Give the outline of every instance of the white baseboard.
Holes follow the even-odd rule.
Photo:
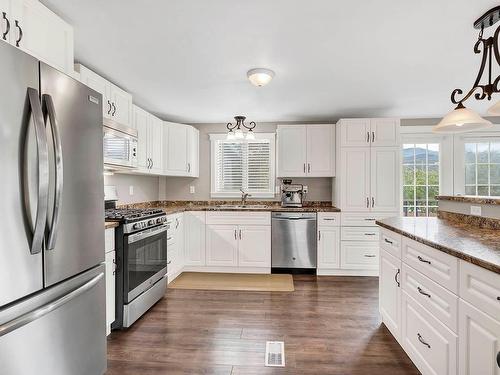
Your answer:
[[[322,276],[379,276],[379,271],[377,270],[361,270],[341,269],[318,269],[317,271],[317,275]]]
[[[271,267],[226,267],[204,266],[184,266],[182,272],[203,272],[226,273],[250,273],[267,274],[271,274]]]

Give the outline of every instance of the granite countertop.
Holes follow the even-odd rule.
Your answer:
[[[442,195],[435,197],[439,200],[453,201],[457,202],[470,203],[480,204],[493,205],[500,205],[500,197],[473,196],[461,195],[453,196]]]
[[[115,228],[119,226],[119,222],[115,221],[106,221],[104,225],[105,229],[110,229]]]
[[[376,223],[382,227],[449,254],[487,269],[496,273],[500,273],[500,231],[497,229],[487,229],[471,225],[465,222],[459,222],[433,217],[421,217],[417,218],[403,217],[395,217],[376,221]]]

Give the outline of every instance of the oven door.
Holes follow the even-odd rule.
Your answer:
[[[137,168],[137,138],[133,135],[104,126],[103,129],[103,150],[104,164],[109,167],[133,168]]]
[[[170,225],[162,225],[157,227],[152,228],[136,233],[125,236],[124,263],[123,277],[124,281],[124,303],[129,303],[167,274],[167,232]]]

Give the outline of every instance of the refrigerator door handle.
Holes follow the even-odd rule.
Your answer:
[[[63,296],[40,307],[24,314],[4,324],[0,325],[0,337],[1,337],[34,321],[41,318],[74,299],[92,288],[104,277],[104,273],[101,273],[84,284]]]
[[[47,250],[53,250],[57,239],[58,226],[60,215],[60,210],[63,188],[63,158],[60,134],[53,101],[51,96],[45,93],[42,97],[46,112],[45,122],[47,122],[47,117],[50,122],[55,154],[55,194],[52,221],[49,228],[50,231],[47,243]]]
[[[36,138],[38,159],[38,183],[37,206],[35,222],[32,225],[33,236],[30,250],[31,254],[37,254],[41,252],[43,244],[45,232],[48,204],[49,169],[47,137],[44,122],[42,109],[37,89],[28,88],[28,97],[30,104]],[[27,145],[25,145],[24,168],[24,176],[27,177]],[[29,199],[29,194],[27,190],[24,191],[25,206],[28,211],[30,206]],[[31,214],[27,212],[28,217],[31,222]]]

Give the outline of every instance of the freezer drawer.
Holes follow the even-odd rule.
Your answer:
[[[58,285],[6,309],[0,310],[0,374],[5,375],[30,375],[34,374],[47,375],[102,375],[106,370],[105,284],[104,266],[102,265]]]

